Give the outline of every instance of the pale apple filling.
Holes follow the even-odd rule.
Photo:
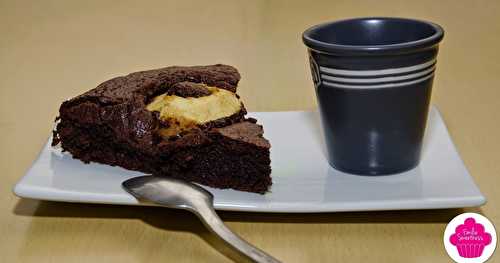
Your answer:
[[[201,97],[182,97],[175,95],[171,95],[163,94],[156,97],[146,106],[147,110],[160,112],[159,119],[169,124],[168,127],[160,129],[160,135],[167,137],[174,136],[185,130],[188,130],[200,125],[219,119],[231,116],[237,113],[241,110],[242,105],[235,93],[216,87],[207,87],[212,94]]]

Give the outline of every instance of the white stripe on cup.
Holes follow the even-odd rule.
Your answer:
[[[389,88],[405,86],[419,83],[424,81],[432,77],[433,77],[434,73],[432,73],[422,78],[411,81],[405,82],[393,83],[374,85],[351,85],[334,83],[326,81],[322,81],[322,85],[338,88],[342,88],[363,89],[384,88]]]
[[[431,72],[435,69],[435,66],[432,66],[432,67],[426,70],[417,73],[400,76],[387,77],[373,78],[355,79],[357,78],[347,78],[335,77],[323,74],[321,75],[322,79],[329,81],[333,81],[349,83],[369,83],[388,82],[392,82],[415,78],[426,75]]]
[[[320,66],[320,72],[327,73],[336,75],[357,76],[375,76],[380,75],[397,74],[409,72],[418,70],[423,69],[432,65],[437,61],[434,58],[433,60],[420,64],[412,66],[397,68],[386,69],[376,70],[348,70],[336,69]]]

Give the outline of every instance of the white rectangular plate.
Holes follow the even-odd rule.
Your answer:
[[[343,173],[335,170],[327,164],[318,112],[272,112],[250,113],[265,127],[265,135],[272,144],[271,152],[273,185],[270,192],[264,195],[230,190],[215,189],[206,187],[215,197],[215,209],[260,212],[323,212],[451,208],[479,206],[485,203],[485,199],[469,174],[454,146],[439,112],[433,107],[430,112],[421,163],[418,167],[408,172],[387,176],[360,176]],[[45,200],[92,203],[138,205],[138,201],[121,188],[122,181],[142,174],[123,169],[94,163],[86,164],[72,158],[70,154],[61,152],[60,148],[50,147],[50,138],[37,159],[24,177],[19,181],[14,190],[15,194],[21,197]]]

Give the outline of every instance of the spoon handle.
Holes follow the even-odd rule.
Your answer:
[[[204,205],[198,208],[195,212],[200,219],[201,219],[208,229],[210,229],[213,233],[217,235],[222,239],[228,244],[237,250],[251,259],[256,262],[263,263],[279,263],[279,261],[268,254],[247,242],[226,227],[213,208],[213,207]]]

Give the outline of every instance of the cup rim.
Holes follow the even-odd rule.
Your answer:
[[[352,55],[381,55],[392,54],[409,53],[419,51],[419,50],[431,47],[439,43],[444,38],[444,31],[442,27],[434,23],[422,20],[408,18],[394,17],[360,17],[327,22],[312,26],[304,31],[302,35],[302,39],[305,45],[314,50],[326,53]],[[320,29],[341,23],[358,21],[361,20],[373,20],[396,21],[401,21],[418,23],[424,25],[431,26],[435,32],[431,36],[413,41],[403,42],[394,44],[376,45],[355,45],[335,44],[317,40],[311,37],[314,32]]]

